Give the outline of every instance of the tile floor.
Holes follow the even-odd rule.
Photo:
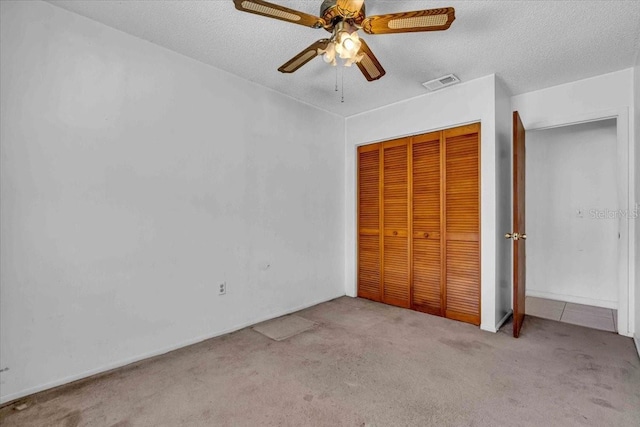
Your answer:
[[[583,326],[591,328],[613,332],[617,332],[617,310],[572,303],[527,296],[525,306],[527,315]]]

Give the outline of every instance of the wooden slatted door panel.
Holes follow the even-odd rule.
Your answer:
[[[412,246],[412,308],[432,314],[443,316],[442,291],[442,281],[441,210],[441,131],[418,136],[412,139]]]
[[[480,324],[480,140],[480,125],[476,124],[448,130],[361,147],[358,151],[358,296],[476,324]]]
[[[444,131],[445,157],[445,207],[444,211],[445,229],[445,291],[446,317],[480,325],[480,225],[479,124]]]
[[[408,243],[409,202],[408,181],[408,139],[402,139],[383,143],[383,217],[382,221],[384,229],[383,242],[383,301],[389,304],[410,308],[409,252]]]
[[[358,277],[358,297],[382,301],[381,264],[380,205],[380,193],[381,189],[380,182],[380,149],[380,143],[375,145],[359,147],[358,152]]]

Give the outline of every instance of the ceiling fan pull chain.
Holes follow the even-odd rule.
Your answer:
[[[344,66],[339,68],[341,68],[341,84],[342,88],[341,95],[341,103],[344,103],[344,68],[345,68]]]
[[[335,91],[338,92],[338,68],[336,65],[335,70]]]

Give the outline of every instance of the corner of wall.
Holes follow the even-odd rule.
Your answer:
[[[512,184],[511,169],[512,165],[511,118],[511,96],[509,90],[500,77],[495,76],[495,99],[496,145],[495,149],[496,163],[496,232],[498,236],[511,229],[512,219]],[[496,282],[495,295],[496,301],[495,312],[496,330],[508,319],[511,312],[512,304],[512,245],[503,239],[497,238],[496,247]]]
[[[355,154],[356,147],[348,143],[348,117],[343,117],[343,133],[344,155],[344,184],[343,188],[344,204],[343,232],[344,236],[344,271],[343,284],[345,295],[351,297],[357,297],[357,288],[354,287],[355,277],[355,268],[349,260],[356,259],[355,249],[357,244],[355,241],[356,226],[352,224],[357,213],[354,213],[352,196],[353,197],[350,186],[352,182],[357,182],[355,175],[357,168]]]
[[[636,63],[634,68],[633,89],[633,96],[634,102],[631,106],[633,109],[631,116],[634,131],[633,138],[633,147],[635,158],[635,164],[633,182],[636,182],[634,194],[632,197],[632,205],[635,209],[637,215],[640,215],[639,207],[640,203],[640,185],[638,185],[638,179],[640,176],[640,50],[636,56]],[[633,318],[631,324],[634,329],[634,339],[640,356],[640,258],[639,254],[640,250],[640,217],[635,217],[635,264],[633,272],[635,276],[635,285],[634,294],[635,308],[634,312],[630,314]]]

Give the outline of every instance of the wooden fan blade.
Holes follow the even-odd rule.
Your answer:
[[[455,8],[445,8],[399,13],[371,16],[366,18],[362,24],[363,29],[366,33],[373,34],[404,33],[409,32],[432,31],[447,30],[455,19]]]
[[[338,10],[342,16],[348,17],[353,15],[360,11],[363,5],[364,0],[337,0],[336,5]]]
[[[364,40],[360,38],[361,46],[359,53],[364,55],[363,57],[357,64],[358,67],[368,81],[373,81],[379,79],[384,76],[386,72],[381,65]]]
[[[312,44],[290,60],[281,66],[278,70],[283,73],[293,73],[312,59],[318,56],[318,49],[326,49],[330,39],[321,39]]]
[[[252,13],[293,23],[305,26],[316,28],[322,27],[326,24],[322,18],[291,9],[261,0],[233,0],[236,8],[241,11]]]

